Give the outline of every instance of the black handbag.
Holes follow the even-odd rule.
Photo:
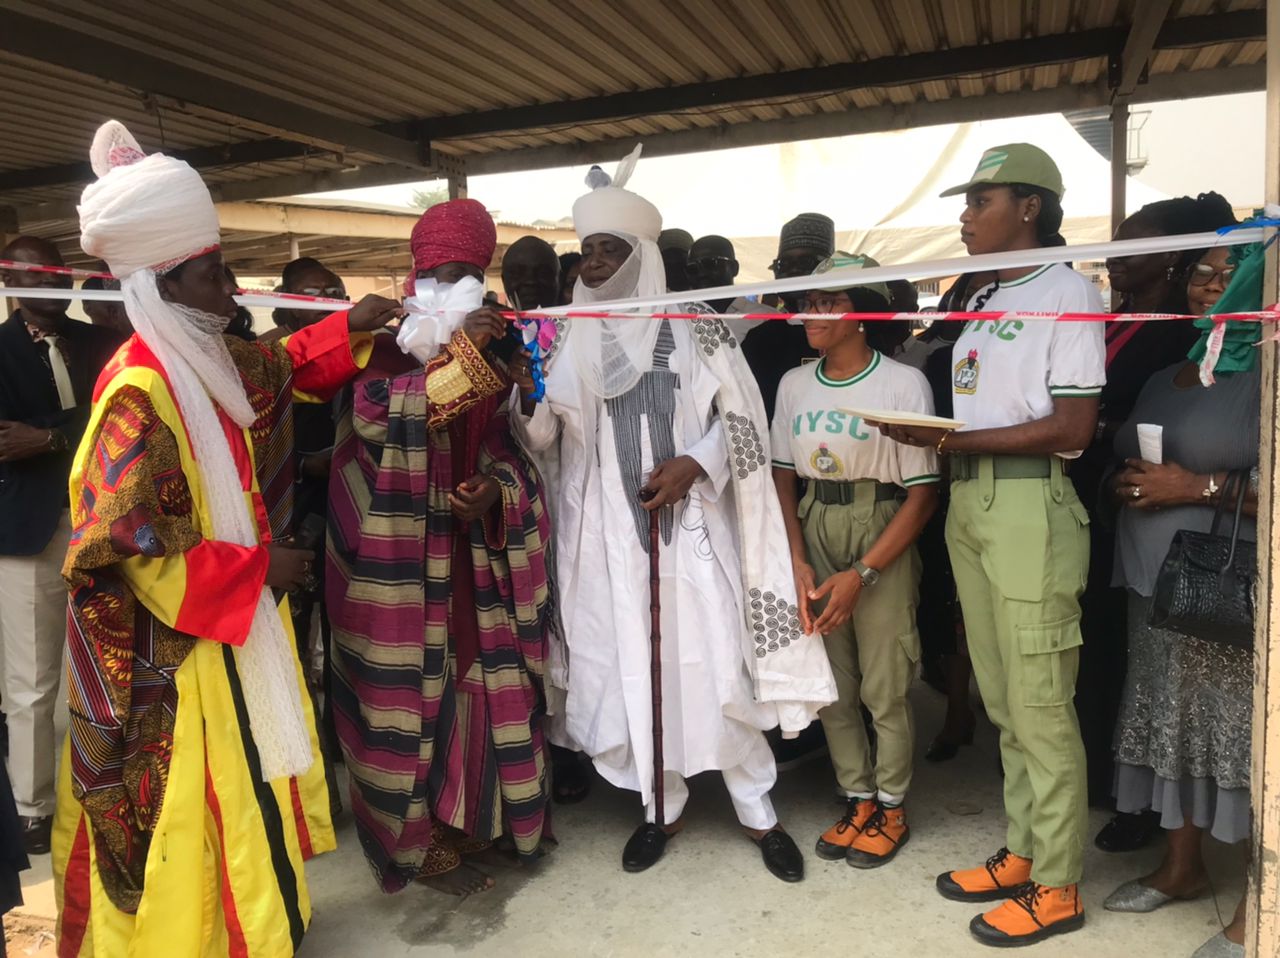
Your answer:
[[[1256,569],[1256,549],[1247,541],[1241,549],[1239,540],[1248,471],[1228,473],[1209,533],[1178,530],[1157,576],[1149,620],[1150,625],[1206,640],[1246,649],[1253,648]],[[1236,497],[1233,527],[1229,536],[1218,534],[1233,489]]]

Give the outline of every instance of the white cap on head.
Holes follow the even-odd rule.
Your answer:
[[[628,181],[641,154],[642,145],[638,145],[629,155],[623,159],[612,177],[595,165],[588,174],[587,181],[592,190],[575,201],[572,210],[575,229],[580,241],[599,233],[622,234],[655,243],[662,230],[662,217],[656,206],[640,196],[623,188]]]
[[[143,268],[163,272],[191,258],[216,249],[219,244],[219,222],[212,198],[200,175],[185,162],[162,154],[145,155],[130,132],[119,121],[106,121],[96,133],[90,153],[91,165],[99,179],[84,189],[79,207],[82,249],[89,255],[106,261],[112,273],[120,279]]]

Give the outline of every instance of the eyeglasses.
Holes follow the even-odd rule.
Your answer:
[[[821,313],[825,314],[834,313],[842,314],[852,310],[852,303],[847,294],[815,294],[809,296],[805,301],[805,312],[812,313]]]
[[[713,256],[701,257],[695,260],[690,260],[687,268],[690,273],[708,273],[716,271],[721,268],[732,264],[735,261],[728,256]]]
[[[314,297],[321,297],[335,299],[348,299],[348,294],[343,286],[332,286],[320,288],[305,288],[299,291],[301,294]]]
[[[777,258],[770,264],[769,268],[774,274],[776,278],[810,275],[822,260],[822,257],[814,256],[806,256],[787,259]]]
[[[1205,263],[1197,263],[1191,269],[1188,279],[1189,285],[1198,287],[1208,285],[1216,278],[1220,278],[1221,282],[1224,287],[1229,284],[1236,269],[1235,265],[1217,269]]]

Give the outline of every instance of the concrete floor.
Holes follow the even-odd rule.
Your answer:
[[[966,922],[983,908],[947,902],[934,891],[934,876],[949,868],[975,866],[1002,844],[1004,829],[994,731],[982,722],[976,744],[942,766],[920,761],[909,805],[913,839],[893,864],[869,874],[809,854],[816,837],[840,814],[826,758],[782,774],[773,796],[783,822],[807,854],[807,879],[795,886],[780,882],[763,869],[758,851],[738,829],[723,785],[714,773],[694,779],[684,832],[670,843],[663,861],[643,875],[624,874],[620,866],[621,847],[640,818],[636,797],[597,781],[586,803],[554,809],[559,846],[537,866],[497,874],[498,888],[459,902],[416,886],[392,897],[378,893],[361,854],[349,814],[339,822],[339,849],[307,866],[315,915],[301,953],[306,958],[398,958],[402,956],[497,956],[501,958],[564,958],[568,956],[682,956],[855,955],[864,958],[992,955],[970,938]],[[1244,885],[1242,851],[1210,843],[1209,861],[1216,894],[1145,916],[1108,914],[1100,903],[1118,883],[1150,871],[1162,856],[1161,845],[1130,855],[1106,855],[1088,846],[1083,890],[1088,921],[1083,931],[1036,946],[1035,958],[1178,958],[1189,955],[1229,919]],[[29,919],[53,917],[47,855],[27,875]],[[923,747],[941,719],[941,699],[922,686],[914,694]],[[9,954],[49,955],[48,945]],[[1108,816],[1092,813],[1091,835]]]

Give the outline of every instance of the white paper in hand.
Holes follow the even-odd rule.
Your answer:
[[[1162,436],[1163,430],[1162,425],[1145,423],[1140,423],[1136,426],[1140,454],[1140,458],[1144,461],[1159,465],[1163,464]]]

